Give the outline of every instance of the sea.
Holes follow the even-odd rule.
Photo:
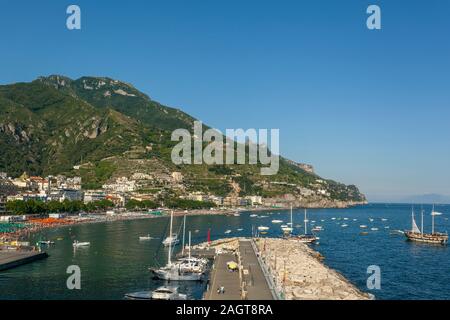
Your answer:
[[[56,242],[46,248],[49,258],[18,267],[14,269],[0,272],[0,300],[34,299],[84,299],[121,300],[126,293],[152,290],[167,283],[152,278],[148,268],[166,264],[168,250],[160,245],[167,232],[169,220],[166,216],[150,219],[86,224],[45,230],[32,235],[29,240],[34,243],[40,240],[51,240]],[[407,241],[401,230],[411,229],[412,206],[408,204],[369,204],[345,209],[308,209],[308,227],[321,226],[323,230],[316,233],[320,240],[311,247],[323,255],[325,264],[338,271],[361,290],[373,294],[378,300],[450,299],[450,250],[448,246],[416,243]],[[187,217],[186,231],[192,231],[192,244],[207,241],[207,234],[210,229],[211,240],[240,236],[251,237],[258,226],[266,226],[270,228],[263,237],[278,237],[283,234],[279,224],[274,224],[271,220],[283,220],[284,224],[290,222],[290,210],[243,212],[238,216],[210,215]],[[435,217],[435,230],[441,232],[450,230],[450,205],[436,205],[435,210],[443,214]],[[182,293],[187,293],[190,299],[201,299],[206,283],[181,282],[176,284]],[[420,211],[424,210],[424,232],[431,232],[431,205],[416,206],[414,208],[417,225],[421,226]],[[72,274],[67,272],[70,266],[79,266],[81,274],[81,289],[68,290],[67,280]],[[304,233],[304,209],[293,209],[293,219],[294,233]],[[72,243],[75,239],[92,243],[89,247],[73,249]],[[371,285],[374,266],[379,270],[379,288]],[[182,234],[182,216],[174,219],[174,229]],[[153,240],[141,241],[138,236],[150,235]],[[180,244],[175,251],[182,249]]]

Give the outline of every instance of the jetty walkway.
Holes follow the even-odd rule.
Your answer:
[[[238,243],[238,249],[234,252],[218,253],[215,258],[210,275],[208,288],[204,296],[204,300],[270,300],[277,299],[268,283],[267,275],[263,270],[257,255],[255,251],[255,247],[250,239],[241,239]],[[238,265],[238,269],[233,271],[228,268],[228,262],[236,262]],[[225,289],[223,291],[219,290],[221,288]]]

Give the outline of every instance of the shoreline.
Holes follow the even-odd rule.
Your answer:
[[[48,229],[54,229],[77,225],[121,221],[125,221],[168,217],[168,215],[154,215],[140,211],[128,211],[114,215],[106,215],[107,212],[90,214],[85,217],[73,216],[69,216],[65,218],[59,219],[31,218],[29,221],[23,222],[26,226],[22,229],[13,232],[0,234],[0,242],[8,242],[21,241],[33,234]],[[191,216],[227,215],[255,212],[282,211],[289,210],[291,207],[256,207],[252,208],[233,208],[222,210],[210,210],[206,209],[192,210],[173,210],[174,216],[178,217],[186,215]],[[319,208],[334,209],[325,207],[314,207],[309,209],[321,209]],[[351,204],[347,207],[352,207],[365,204]],[[302,207],[293,207],[293,209],[304,208]],[[171,211],[169,208],[162,211]],[[45,220],[52,221],[46,224]],[[335,207],[335,209],[340,209],[340,207]]]

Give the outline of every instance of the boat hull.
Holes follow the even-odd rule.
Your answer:
[[[185,272],[179,271],[177,267],[172,269],[150,269],[155,278],[162,280],[173,281],[200,281],[203,279],[203,275],[201,273]]]
[[[425,234],[409,231],[405,231],[404,233],[406,237],[409,241],[421,242],[426,243],[440,244],[444,245],[448,243],[448,235],[444,234]]]

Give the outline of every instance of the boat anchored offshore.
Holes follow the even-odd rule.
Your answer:
[[[431,213],[432,219],[432,229],[431,233],[424,233],[423,228],[423,221],[424,213],[422,209],[421,214],[421,229],[419,229],[416,223],[414,215],[414,210],[412,210],[412,226],[411,230],[403,231],[408,240],[412,241],[428,243],[440,244],[444,245],[448,243],[448,233],[441,233],[435,232],[434,224],[434,220],[435,216],[439,216],[443,213],[435,212],[434,205]]]
[[[304,215],[304,233],[303,235],[299,235],[295,238],[301,242],[306,243],[313,243],[317,241],[317,237],[313,234],[312,233],[310,234],[307,233],[307,222],[309,221],[307,218],[307,212],[305,208]]]
[[[73,247],[83,247],[90,246],[90,242],[80,242],[77,240],[76,239],[73,243]]]

